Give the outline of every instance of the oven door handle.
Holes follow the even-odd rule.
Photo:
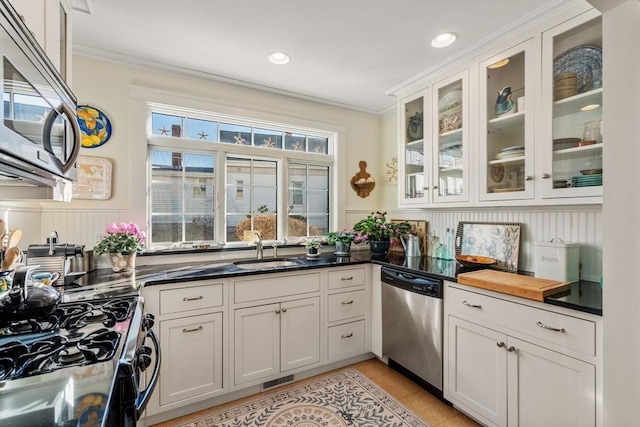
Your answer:
[[[146,333],[153,343],[155,352],[155,359],[154,370],[150,380],[146,388],[139,393],[136,404],[137,418],[139,420],[148,403],[157,382],[160,368],[161,358],[161,353],[158,339],[153,330],[149,329]]]

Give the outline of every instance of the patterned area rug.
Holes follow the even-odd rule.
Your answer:
[[[428,427],[425,423],[355,369],[347,369],[339,372],[284,391],[261,397],[253,401],[205,417],[180,427],[232,427],[249,426],[280,427],[407,427]]]

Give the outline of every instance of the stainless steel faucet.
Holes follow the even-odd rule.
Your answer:
[[[256,235],[254,242],[256,244],[256,248],[257,252],[256,255],[259,260],[263,259],[263,242],[260,236],[261,235]]]

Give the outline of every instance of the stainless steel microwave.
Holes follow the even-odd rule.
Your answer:
[[[76,163],[81,143],[80,132],[76,117],[77,100],[63,79],[7,0],[0,0],[0,61],[0,88],[3,96],[2,109],[2,121],[0,125],[0,186],[0,199],[9,192],[4,187],[15,183],[53,188],[59,195],[53,198],[60,200],[71,200],[71,181],[77,178]]]

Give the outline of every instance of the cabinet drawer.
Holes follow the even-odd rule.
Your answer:
[[[238,280],[234,282],[234,299],[235,303],[247,302],[281,297],[302,294],[312,292],[319,292],[320,288],[320,274],[316,272],[304,274],[284,276],[279,275],[274,277],[269,275],[259,276],[254,276],[250,279],[242,280]]]
[[[333,322],[361,316],[364,316],[365,312],[365,290],[359,290],[357,291],[353,291],[329,295],[327,309],[328,307],[328,321]]]
[[[223,305],[223,284],[212,284],[214,285],[188,286],[167,290],[160,291],[160,314],[169,314],[221,306]]]
[[[351,356],[361,354],[365,352],[365,321],[362,320],[328,328],[328,354],[329,360],[339,360]]]
[[[577,318],[492,297],[449,287],[447,291],[446,300],[449,307],[456,312],[465,314],[469,316],[504,327],[548,343],[576,351],[586,355],[595,356],[595,323],[591,321]],[[552,329],[562,329],[565,331],[557,331]]]
[[[364,267],[354,268],[328,271],[328,289],[339,289],[354,286],[365,285],[365,272]]]

